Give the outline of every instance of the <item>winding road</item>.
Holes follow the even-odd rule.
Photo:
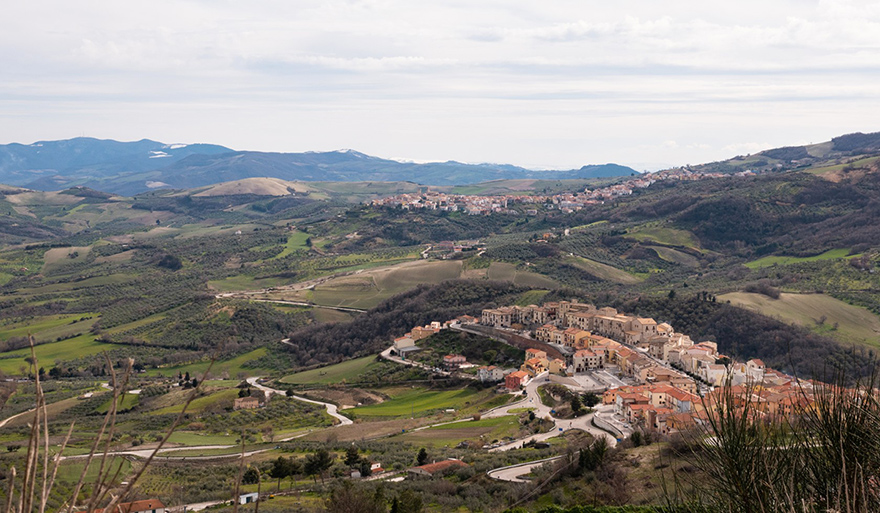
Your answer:
[[[483,419],[510,415],[510,410],[520,408],[533,408],[538,418],[549,418],[554,421],[554,426],[550,431],[521,438],[489,450],[492,452],[505,451],[522,447],[523,444],[532,441],[540,442],[561,435],[565,430],[578,429],[597,437],[605,438],[610,448],[617,444],[616,438],[592,425],[594,412],[577,418],[568,420],[554,418],[551,413],[552,409],[543,404],[537,391],[539,386],[550,383],[548,377],[548,372],[538,375],[530,381],[526,387],[526,398],[521,401],[492,410],[482,415]]]
[[[299,401],[324,406],[328,414],[340,422],[335,426],[341,426],[354,424],[352,420],[338,413],[337,405],[309,399],[300,396],[292,395],[291,398]],[[253,377],[246,380],[249,384],[264,392],[267,400],[274,394],[279,394],[286,397],[286,392],[268,387],[259,383],[260,377]]]

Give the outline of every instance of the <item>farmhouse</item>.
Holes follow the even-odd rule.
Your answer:
[[[459,459],[450,459],[407,469],[407,477],[412,479],[425,478],[432,478],[436,476],[441,476],[448,472],[469,466]]]
[[[233,407],[234,410],[247,409],[254,409],[259,408],[260,404],[258,399],[254,397],[241,397],[235,399]]]

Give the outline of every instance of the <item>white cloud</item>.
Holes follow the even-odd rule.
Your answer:
[[[756,140],[765,147],[826,139],[840,132],[880,130],[872,113],[880,103],[878,51],[880,47],[880,2],[821,1],[739,2],[721,5],[695,1],[590,3],[574,0],[538,4],[521,0],[410,2],[396,0],[307,2],[274,0],[249,2],[179,1],[124,2],[39,0],[8,5],[0,22],[0,142],[36,140],[87,134],[105,137],[216,142],[234,147],[270,150],[306,150],[345,147],[402,158],[509,162],[529,166],[576,167],[589,162],[694,163],[752,151]]]

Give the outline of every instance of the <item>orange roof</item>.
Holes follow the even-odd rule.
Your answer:
[[[460,460],[451,459],[415,467],[409,470],[419,469],[431,474],[433,474],[450,468],[467,467],[468,465]]]

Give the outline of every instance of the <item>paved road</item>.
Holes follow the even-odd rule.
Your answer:
[[[320,405],[326,408],[328,414],[340,421],[337,426],[354,424],[352,420],[338,413],[337,406],[333,404],[317,401],[294,395],[293,399],[308,403]],[[286,395],[286,392],[265,386],[259,383],[259,377],[247,378],[247,382],[258,389],[264,392],[267,400],[274,394]]]
[[[33,408],[26,411],[16,414],[5,419],[1,421],[0,422],[0,427],[3,427],[12,420],[27,414],[29,413],[33,413],[35,409]]]
[[[611,448],[617,444],[616,438],[592,425],[594,412],[571,420],[555,419],[551,413],[551,408],[543,404],[537,392],[539,386],[549,383],[547,372],[538,375],[526,385],[526,399],[491,411],[482,416],[488,418],[510,415],[509,410],[526,407],[535,409],[535,415],[540,418],[549,418],[554,421],[553,429],[545,433],[530,435],[492,449],[489,452],[505,451],[522,447],[523,443],[531,441],[543,441],[561,435],[565,430],[578,429],[586,432],[596,437],[604,437]]]
[[[166,456],[166,453],[187,450],[203,450],[230,449],[239,446],[231,445],[209,445],[207,446],[188,446],[168,448],[164,448],[159,451],[154,459],[172,459],[176,461],[203,460],[210,460],[230,458],[239,458],[242,454],[239,452],[217,455],[197,456]],[[141,458],[147,458],[153,453],[154,449],[111,451],[107,455],[120,456],[131,456]],[[70,460],[87,458],[89,454],[79,454],[81,455],[62,456],[61,460]],[[247,457],[267,451],[272,449],[266,449],[251,450],[245,452],[243,456]],[[100,456],[101,452],[96,452],[96,457]]]
[[[564,456],[560,455],[531,462],[524,463],[493,469],[486,473],[491,478],[504,481],[521,483],[530,482],[520,477],[529,474],[536,468],[543,466],[545,463],[563,458]]]

